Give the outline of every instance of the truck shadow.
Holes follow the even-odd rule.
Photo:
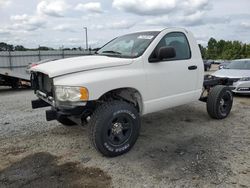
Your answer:
[[[14,93],[15,92],[27,91],[32,89],[28,88],[22,88],[14,89],[7,87],[0,87],[0,93],[6,93],[9,92],[7,93],[12,92]]]
[[[19,161],[14,163],[10,166],[0,171],[0,187],[35,187],[39,188],[50,187],[88,187],[106,188],[111,187],[111,177],[107,174],[98,168],[86,167],[82,167],[77,163],[73,162],[69,162],[62,164],[58,165],[57,162],[58,158],[54,156],[49,153],[43,152],[32,154],[24,158]]]

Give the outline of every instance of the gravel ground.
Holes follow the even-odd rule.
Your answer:
[[[87,128],[79,126],[71,127],[64,127],[55,121],[51,122],[45,122],[45,109],[31,110],[30,100],[35,98],[31,90],[20,90],[14,91],[4,88],[0,89],[0,187],[130,187],[250,187],[250,181],[250,97],[235,96],[234,105],[230,116],[224,120],[213,120],[207,115],[205,103],[196,102],[145,116],[142,120],[142,129],[139,139],[131,151],[124,155],[114,158],[105,158],[95,151],[88,141]]]

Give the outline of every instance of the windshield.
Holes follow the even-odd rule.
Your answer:
[[[226,69],[237,69],[246,70],[250,70],[250,60],[243,60],[241,61],[232,61],[228,66],[227,64]]]
[[[111,56],[129,58],[133,58],[141,56],[150,44],[159,33],[160,32],[137,32],[139,33],[135,33],[122,36],[114,39],[108,43],[97,52],[97,54]]]

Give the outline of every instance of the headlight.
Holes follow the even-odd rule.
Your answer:
[[[241,81],[250,81],[250,77],[244,77],[239,80]]]
[[[60,86],[55,86],[55,96],[56,100],[63,102],[74,102],[87,101],[89,97],[89,94],[87,88],[83,87],[78,87]]]

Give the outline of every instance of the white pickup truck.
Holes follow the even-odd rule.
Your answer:
[[[93,55],[59,60],[49,62],[38,65],[31,68],[31,80],[34,91],[39,99],[32,101],[32,108],[38,108],[51,106],[51,109],[46,111],[46,117],[48,121],[57,120],[62,124],[67,126],[88,124],[89,129],[90,139],[96,149],[106,156],[113,157],[124,153],[130,150],[135,143],[138,137],[140,129],[140,116],[150,113],[177,106],[199,100],[207,103],[207,109],[208,113],[212,118],[219,119],[226,118],[231,111],[233,100],[231,89],[229,86],[232,82],[227,78],[219,78],[208,76],[204,76],[204,67],[199,48],[192,34],[184,29],[178,28],[169,28],[162,30],[157,30],[133,33],[118,37],[114,39],[105,45]]]

